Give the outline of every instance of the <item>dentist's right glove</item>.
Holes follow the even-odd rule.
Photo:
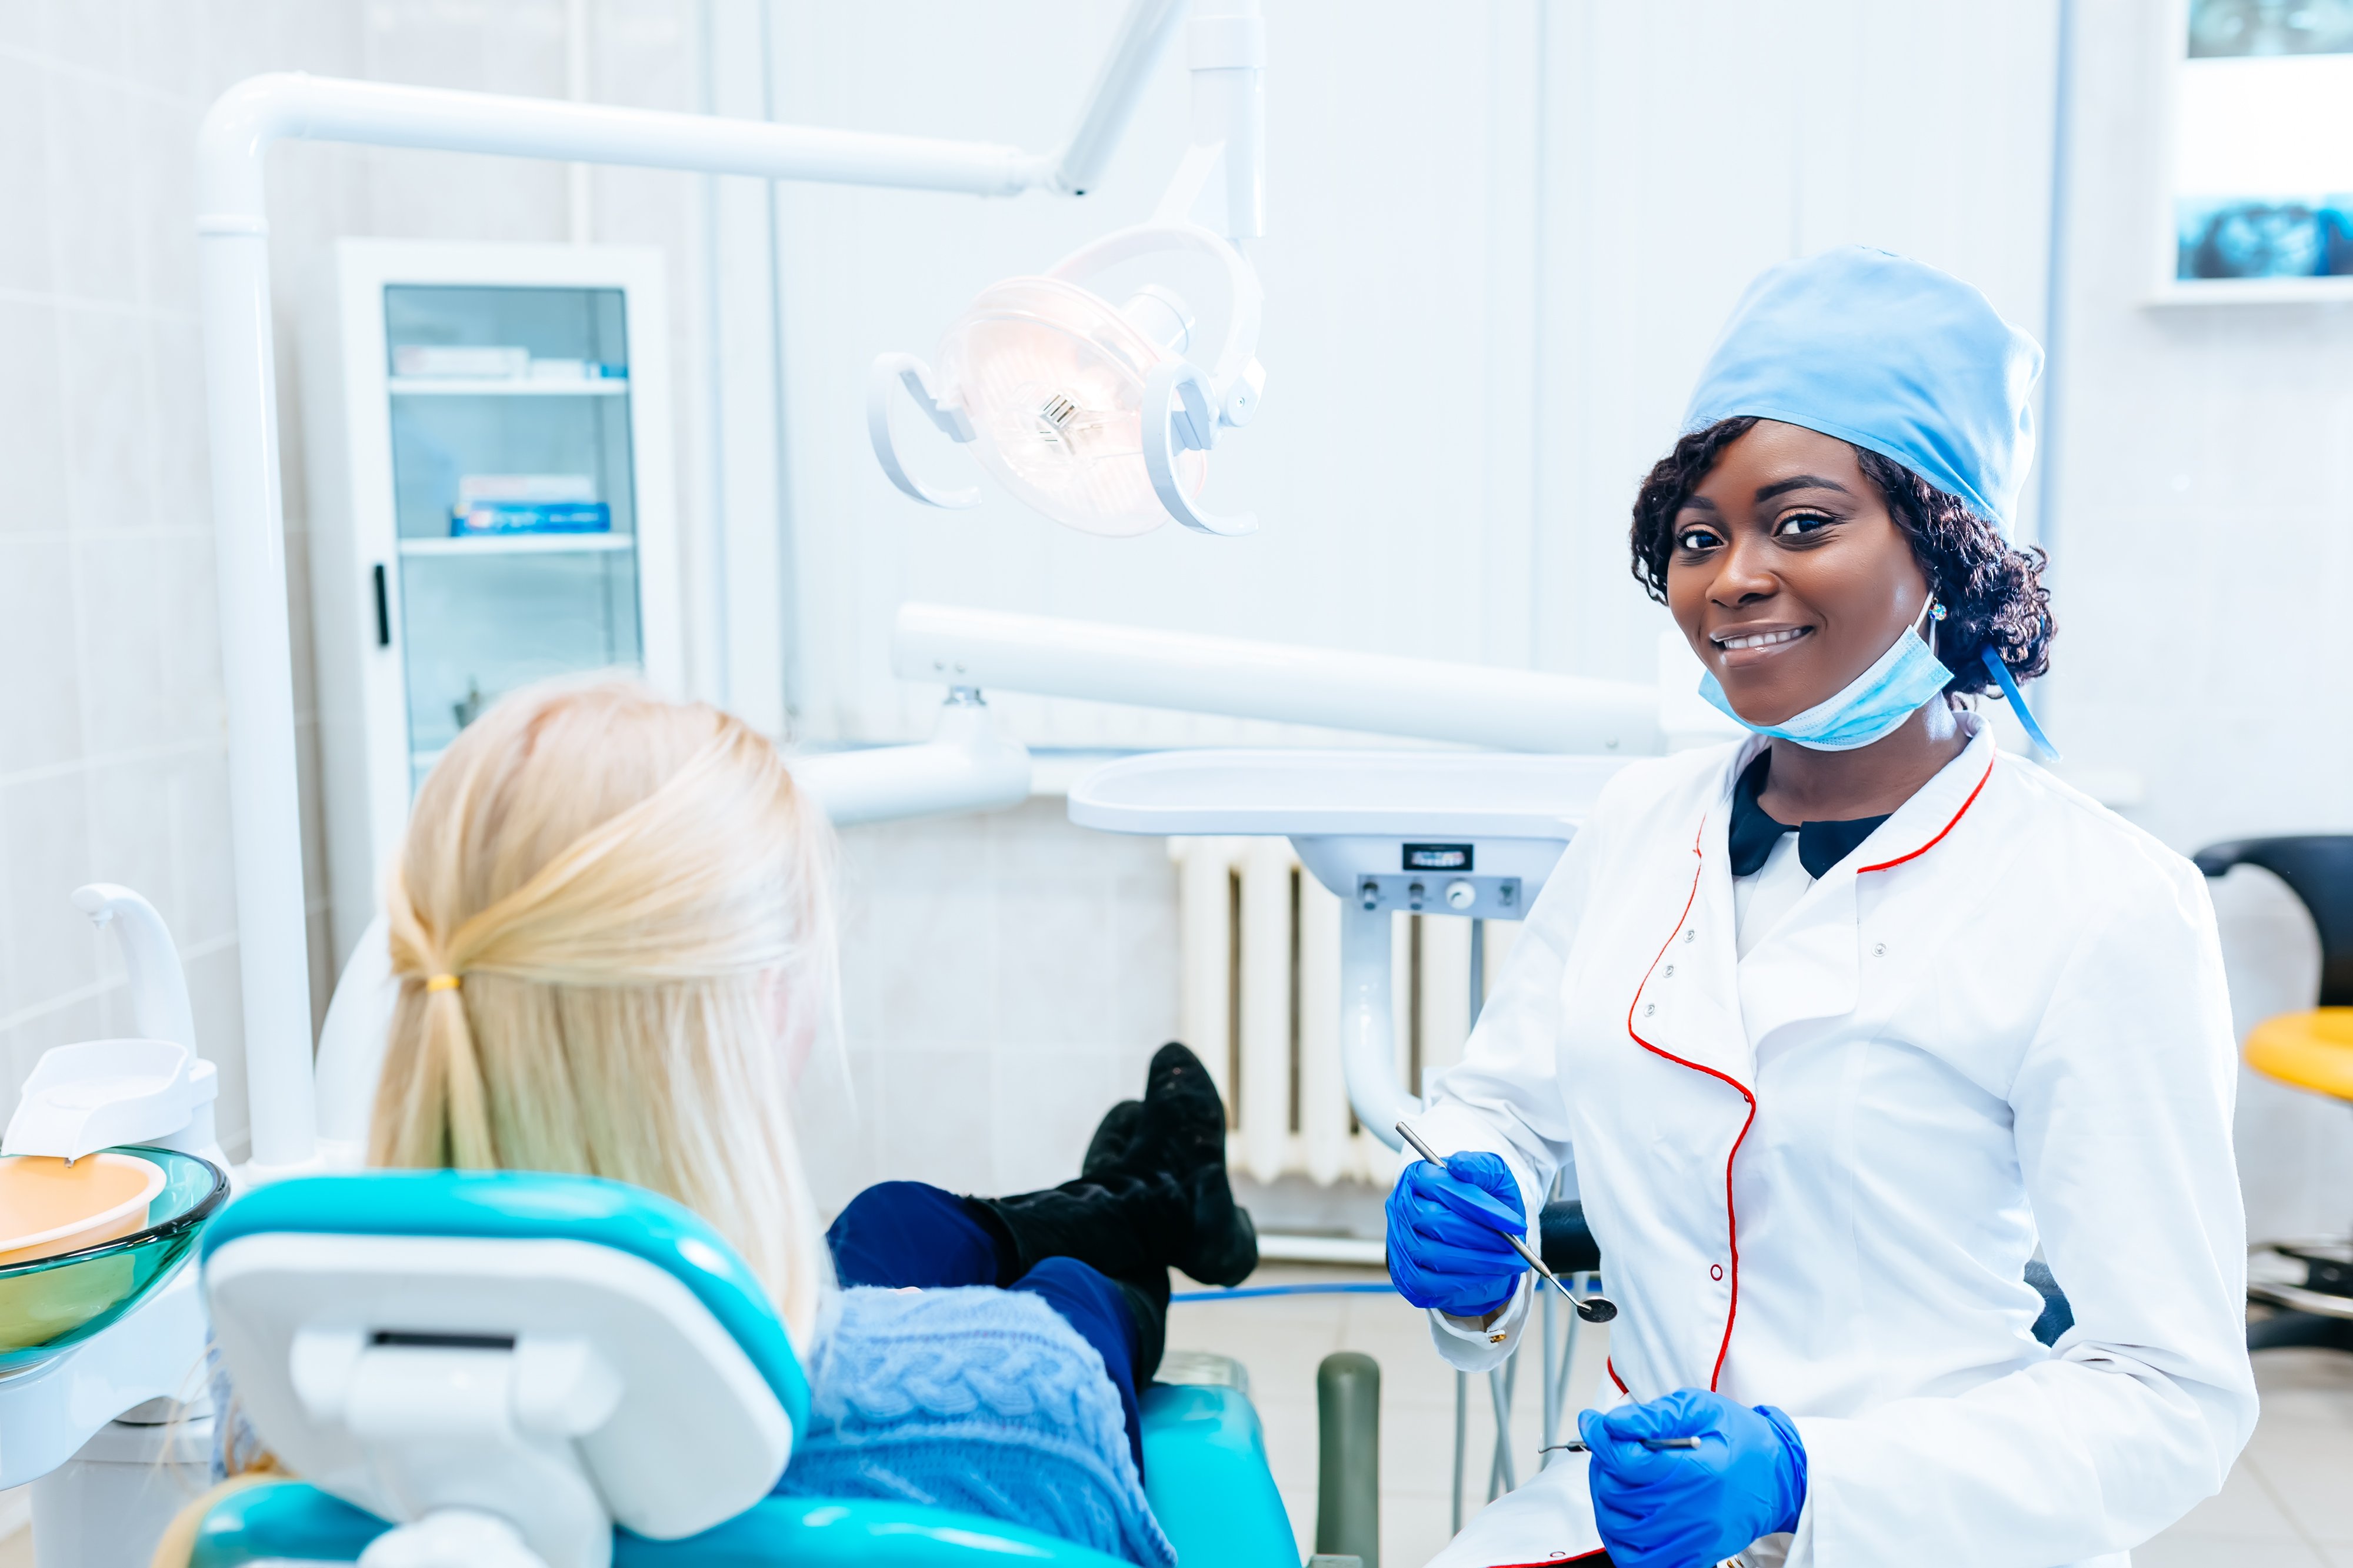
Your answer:
[[[1505,1161],[1493,1152],[1474,1152],[1451,1154],[1443,1167],[1420,1160],[1405,1168],[1387,1202],[1387,1249],[1392,1279],[1409,1304],[1466,1318],[1481,1317],[1507,1304],[1526,1265],[1504,1239],[1506,1233],[1525,1237],[1528,1228],[1519,1186]]]
[[[1772,1405],[1747,1407],[1711,1391],[1686,1388],[1650,1401],[1579,1414],[1578,1428],[1591,1453],[1588,1477],[1599,1531],[1618,1568],[1704,1568],[1739,1552],[1762,1537],[1796,1529],[1807,1494],[1808,1472],[1806,1451],[1788,1415]],[[1650,1450],[1641,1438],[1698,1437],[1697,1450]]]

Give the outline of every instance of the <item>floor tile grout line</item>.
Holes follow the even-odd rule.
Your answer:
[[[2313,1537],[2298,1512],[2264,1471],[2261,1458],[2243,1450],[2238,1462],[2245,1466],[2250,1475],[2284,1520],[2295,1533],[2296,1538],[2325,1563],[2328,1561],[2330,1554],[2324,1544]]]

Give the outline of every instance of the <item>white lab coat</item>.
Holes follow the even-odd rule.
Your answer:
[[[1734,783],[1763,740],[1632,765],[1613,781],[1538,900],[1461,1063],[1439,1079],[1420,1129],[1440,1152],[1489,1149],[1510,1162],[1532,1214],[1570,1152],[1619,1316],[1611,1330],[1610,1375],[1635,1399],[1696,1386],[1788,1411],[1808,1451],[1809,1495],[1787,1559],[1793,1568],[1876,1568],[1915,1561],[2016,1568],[2113,1562],[2217,1490],[2253,1426],[2257,1402],[2243,1342],[2243,1219],[2230,1138],[2236,1058],[2213,916],[2202,878],[2188,861],[2026,762],[1997,754],[1989,731],[1966,714],[1967,748],[1788,911],[1745,961],[1736,958],[1726,835]],[[1557,1467],[1474,1520],[1440,1563],[1520,1563],[1594,1546],[1581,1464]],[[1440,1354],[1468,1371],[1497,1365],[1526,1328],[1525,1280],[1493,1330],[1430,1314]],[[2030,1335],[2042,1301],[2021,1277],[2039,1241],[2076,1321],[2048,1352]]]

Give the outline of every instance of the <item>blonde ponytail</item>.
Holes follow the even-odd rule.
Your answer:
[[[743,1253],[797,1334],[805,1338],[831,1275],[788,1115],[789,1071],[778,1035],[820,1031],[831,1018],[835,987],[829,834],[766,741],[709,706],[668,703],[635,683],[602,680],[518,691],[480,717],[446,752],[422,787],[388,896],[393,969],[402,983],[371,1130],[369,1163],[384,1166],[531,1169],[598,1174],[664,1192],[703,1215]]]

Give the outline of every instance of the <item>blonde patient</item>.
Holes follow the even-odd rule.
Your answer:
[[[794,1146],[790,1092],[813,1041],[831,1026],[836,997],[830,831],[767,740],[717,709],[666,701],[634,682],[604,679],[529,688],[501,701],[459,736],[421,787],[388,895],[393,968],[401,986],[371,1124],[367,1163],[377,1167],[534,1170],[603,1176],[661,1193],[695,1210],[735,1247],[765,1288],[809,1375],[814,1405],[777,1492],[923,1503],[1011,1521],[1155,1568],[1176,1561],[1144,1498],[1136,1394],[1160,1362],[1171,1266],[1210,1283],[1237,1283],[1256,1265],[1255,1232],[1231,1198],[1223,1163],[1225,1111],[1198,1059],[1176,1044],[1155,1055],[1144,1098],[1112,1108],[1076,1180],[1042,1192],[982,1199],[900,1181],[869,1188],[823,1227]],[[280,1473],[216,1377],[224,1487],[266,1484]],[[158,1548],[157,1568],[182,1568],[214,1492],[185,1511]]]

